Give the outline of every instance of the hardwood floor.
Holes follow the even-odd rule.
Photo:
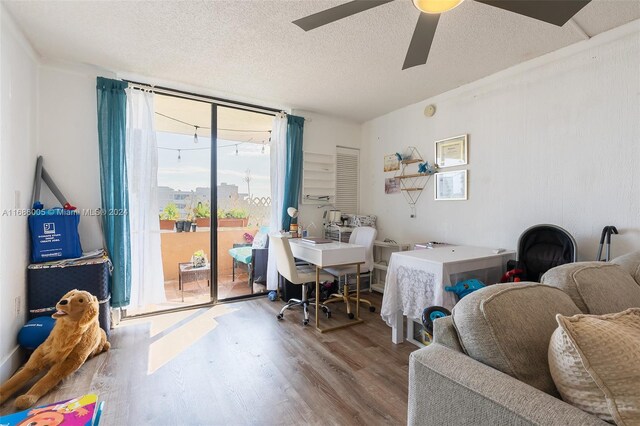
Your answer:
[[[324,334],[301,324],[302,314],[299,310],[287,311],[282,322],[274,317],[284,302],[271,302],[263,299],[220,305],[213,308],[168,314],[125,321],[111,333],[111,351],[91,360],[55,390],[39,401],[39,405],[95,391],[106,404],[101,425],[229,425],[252,424],[261,425],[284,424],[406,424],[408,355],[417,348],[409,343],[393,345],[390,338],[391,331],[376,313],[362,309],[363,324]],[[349,321],[342,304],[332,304],[332,320],[322,319],[326,325]],[[11,400],[0,409],[3,415],[13,411]],[[381,300],[378,294],[367,295],[379,309]]]
[[[148,305],[141,308],[128,308],[127,315],[132,316],[149,313],[159,312],[193,305],[209,303],[211,299],[210,295],[212,291],[205,280],[190,282],[185,284],[184,293],[179,288],[178,280],[167,280],[164,284],[166,302],[158,304]],[[234,281],[231,273],[227,274],[220,274],[218,278],[218,299],[221,300],[234,297],[249,295],[266,291],[263,285],[254,283],[253,293],[248,285],[248,274],[244,271],[240,270],[236,273]]]

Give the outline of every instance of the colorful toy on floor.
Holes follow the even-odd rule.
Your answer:
[[[457,283],[453,286],[446,286],[445,290],[455,293],[460,299],[475,291],[485,287],[486,285],[480,281],[476,279],[468,279]]]
[[[277,291],[273,290],[268,293],[268,299],[271,301],[276,301],[277,299]]]
[[[55,324],[55,319],[48,316],[44,316],[35,318],[27,322],[18,333],[18,343],[24,348],[30,350],[34,350],[44,342],[51,332]]]
[[[422,317],[422,322],[423,326],[429,335],[429,340],[433,334],[433,324],[436,319],[444,317],[451,315],[451,312],[447,309],[443,307],[439,306],[431,306],[423,310]]]
[[[515,268],[508,271],[501,277],[500,282],[500,283],[515,282],[519,282],[521,281],[525,271],[522,269]]]
[[[446,308],[439,306],[431,306],[423,310],[422,317],[422,322],[426,335],[426,340],[432,341],[434,321],[439,318],[450,316],[451,312]],[[452,286],[445,287],[445,290],[455,293],[458,297],[460,299],[475,291],[485,287],[485,284],[476,279],[471,279],[467,280],[461,281]]]

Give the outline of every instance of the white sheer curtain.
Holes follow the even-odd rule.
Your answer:
[[[272,129],[270,149],[271,195],[271,208],[270,233],[280,232],[281,228],[281,220],[283,212],[284,192],[286,157],[286,150],[287,118],[286,114],[280,113],[274,117]],[[270,243],[269,248],[267,275],[267,290],[273,290],[277,289],[278,272],[277,273],[275,254]]]
[[[127,88],[127,101],[126,158],[127,163],[131,244],[131,294],[129,307],[134,308],[160,303],[166,300],[164,289],[164,279],[162,264],[157,193],[157,181],[158,159],[154,112],[154,95],[149,92]]]

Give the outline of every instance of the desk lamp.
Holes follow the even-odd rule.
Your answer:
[[[298,223],[297,225],[298,210],[294,207],[290,207],[287,209],[287,213],[291,218],[290,231],[294,237],[297,236],[298,232]]]

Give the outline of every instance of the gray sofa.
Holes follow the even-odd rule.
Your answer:
[[[434,324],[434,343],[411,354],[409,366],[408,424],[416,425],[609,425],[598,418],[566,403],[561,400],[551,377],[547,361],[548,345],[551,335],[557,326],[555,314],[572,315],[579,313],[601,314],[622,311],[631,307],[640,307],[640,251],[614,259],[610,263],[596,262],[581,262],[559,266],[547,272],[541,279],[542,283],[513,283],[492,285],[468,295],[455,306],[451,316],[436,320]]]

